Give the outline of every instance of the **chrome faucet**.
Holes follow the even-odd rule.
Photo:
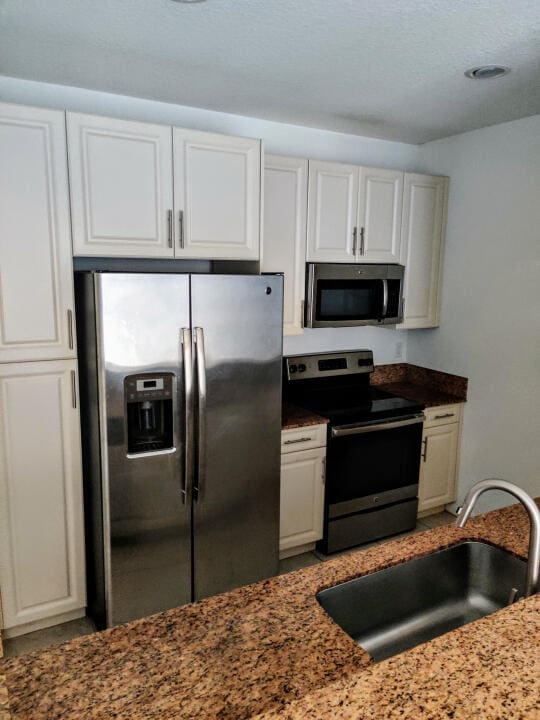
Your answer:
[[[488,490],[501,490],[507,492],[515,497],[521,502],[528,514],[530,522],[530,535],[528,553],[527,578],[525,596],[529,596],[540,590],[539,583],[540,561],[540,512],[534,500],[524,490],[512,483],[501,479],[492,478],[477,482],[468,492],[462,505],[457,511],[456,526],[463,528],[470,516],[474,505],[481,494]]]

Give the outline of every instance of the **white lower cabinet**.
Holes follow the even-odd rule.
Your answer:
[[[419,513],[426,515],[431,511],[437,512],[445,505],[456,500],[456,486],[461,424],[461,411],[460,406],[452,406],[441,406],[426,412],[422,444],[422,453],[419,482]]]
[[[82,482],[76,360],[0,364],[0,582],[3,611],[3,626],[10,636],[82,615],[86,604]]]
[[[282,438],[289,434],[294,445],[286,447],[282,439],[281,472],[280,533],[279,549],[282,556],[295,554],[293,549],[298,548],[298,552],[303,552],[311,544],[323,537],[323,517],[326,449],[325,445],[326,425],[307,427],[303,433],[296,430],[285,430],[282,434]],[[321,446],[308,449],[299,449],[304,441],[308,446],[316,442]]]

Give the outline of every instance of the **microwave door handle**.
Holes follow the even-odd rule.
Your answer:
[[[388,309],[388,282],[387,278],[382,280],[383,286],[383,298],[382,315],[382,319],[386,318]]]

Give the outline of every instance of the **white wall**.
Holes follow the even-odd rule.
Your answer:
[[[284,355],[339,350],[369,349],[373,350],[375,364],[380,364],[404,362],[407,355],[407,331],[388,328],[367,327],[353,328],[325,328],[305,329],[302,336],[284,337]]]
[[[401,169],[415,171],[418,165],[418,146],[327,131],[143,99],[0,76],[0,97],[2,101],[98,114],[143,121],[178,125],[189,128],[262,138],[267,152]],[[333,330],[314,329],[297,338],[285,338],[284,354],[289,354],[315,351],[373,348],[376,363],[401,361],[397,347],[400,342],[404,358],[406,350],[406,332],[375,328],[346,328]]]
[[[459,482],[459,499],[476,480],[492,476],[505,478],[540,496],[540,115],[428,143],[419,149],[424,171],[450,175],[450,189],[446,248],[443,276],[441,323],[439,329],[408,332],[408,361],[469,377],[469,393],[465,411]],[[491,507],[509,502],[504,495],[492,494],[481,507]]]
[[[388,141],[253,118],[237,115],[72,87],[24,80],[0,75],[0,97],[2,101],[98,114],[143,121],[178,125],[188,128],[260,138],[264,140],[266,151],[270,153],[294,155],[324,160],[330,160],[394,168],[413,171],[417,168],[418,146],[405,143]]]

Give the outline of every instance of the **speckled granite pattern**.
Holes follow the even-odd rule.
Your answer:
[[[451,525],[396,540],[190,605],[73,641],[53,649],[4,661],[14,720],[128,719],[133,720],[210,718],[235,720],[286,709],[292,717],[421,718],[466,717],[443,713],[455,703],[484,708],[489,699],[498,708],[520,696],[527,697],[529,710],[539,697],[540,658],[526,642],[538,642],[538,625],[531,612],[539,607],[535,598],[518,604],[484,622],[472,624],[438,639],[434,645],[414,649],[374,667],[369,656],[332,622],[315,600],[316,591],[346,580],[455,543],[467,538],[485,539],[524,557],[527,547],[527,518],[521,507],[514,506],[471,520],[463,530]],[[527,709],[525,714],[470,714],[468,718],[535,718]],[[509,654],[510,635],[519,652]],[[406,716],[394,708],[408,707]]]
[[[9,711],[8,693],[6,685],[5,676],[0,667],[0,720],[10,720],[11,715]],[[3,650],[1,638],[0,634],[0,663],[2,663],[3,654]]]
[[[367,669],[355,676],[340,680],[291,703],[281,711],[266,713],[257,716],[258,720],[297,720],[334,718],[356,720],[390,720],[399,718],[405,720],[533,720],[540,717],[540,594],[482,619]]]
[[[328,423],[328,419],[307,410],[285,402],[282,407],[282,430],[291,429]]]
[[[457,403],[466,401],[468,380],[466,378],[406,363],[376,366],[371,379],[372,384],[380,386],[384,389],[412,400],[422,403],[427,406],[431,406]]]
[[[388,383],[377,385],[380,389],[405,398],[422,404],[426,407],[430,407],[454,404],[464,402],[463,398],[449,394],[437,388],[407,381],[402,382]]]

